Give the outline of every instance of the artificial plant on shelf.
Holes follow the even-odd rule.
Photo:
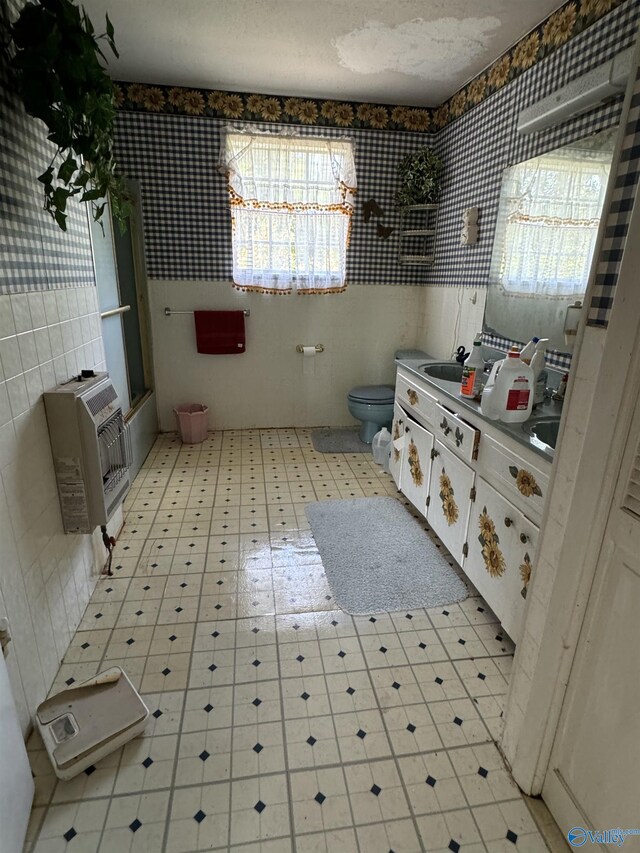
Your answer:
[[[98,36],[85,10],[70,0],[37,0],[24,5],[17,20],[9,28],[13,47],[11,64],[15,73],[16,89],[30,115],[43,121],[56,151],[49,166],[37,179],[44,189],[44,206],[62,230],[66,230],[67,202],[72,196],[91,205],[93,218],[98,222],[104,213],[108,194],[114,216],[124,231],[131,208],[131,203],[122,178],[117,175],[113,152],[115,108],[113,84],[104,67],[107,61],[100,44],[106,45],[117,58],[113,25],[106,15],[106,31]]]
[[[405,207],[413,205],[434,204],[437,200],[440,187],[440,178],[443,168],[442,162],[431,148],[423,147],[403,157],[398,164],[398,172],[400,179],[400,188],[395,195],[395,202],[398,207]]]

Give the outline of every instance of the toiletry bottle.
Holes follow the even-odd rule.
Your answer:
[[[565,395],[569,376],[566,372],[562,377],[559,385],[556,391],[551,395],[553,400],[560,401],[564,400]]]
[[[539,341],[538,337],[534,336],[523,348],[520,354],[520,357],[523,362],[527,364],[530,364],[536,349],[536,347]]]
[[[530,366],[521,361],[519,348],[513,346],[509,352],[494,380],[494,386],[491,406],[498,419],[506,423],[518,423],[526,421],[530,416],[533,404],[534,389],[533,372]]]
[[[481,341],[479,335],[474,342],[471,353],[464,362],[460,392],[461,395],[468,398],[473,398],[478,397],[484,369],[484,360],[481,350]]]
[[[538,339],[535,347],[535,351],[529,363],[534,375],[534,397],[533,406],[539,405],[543,402],[548,378],[548,374],[546,370],[546,363],[545,359],[546,347],[550,339]]]

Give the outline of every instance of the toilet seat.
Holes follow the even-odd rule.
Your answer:
[[[386,385],[372,385],[370,386],[358,386],[353,388],[348,395],[348,399],[357,402],[372,405],[388,405],[394,403],[394,387]]]

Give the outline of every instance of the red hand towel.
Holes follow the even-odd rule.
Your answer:
[[[237,354],[245,352],[245,316],[242,310],[233,311],[194,311],[197,348],[197,353],[210,354]]]

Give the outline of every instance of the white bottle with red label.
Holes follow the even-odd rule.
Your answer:
[[[517,423],[526,421],[530,417],[534,399],[534,374],[530,366],[521,361],[518,347],[512,347],[506,358],[495,363],[492,370],[482,398],[481,410],[484,415],[495,420],[500,420],[506,423]]]

